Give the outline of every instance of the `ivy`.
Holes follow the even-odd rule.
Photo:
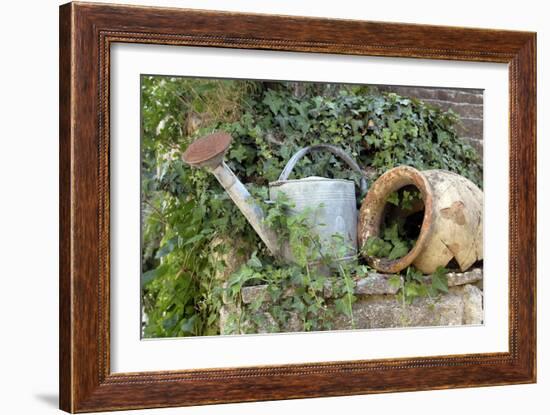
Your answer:
[[[428,284],[426,282],[426,277],[412,266],[407,268],[403,281],[403,285],[400,290],[400,294],[402,297],[404,303],[410,304],[416,297],[424,297],[435,298],[441,293],[448,293],[448,284],[446,275],[448,271],[446,268],[440,266],[436,270],[429,278],[432,282]]]
[[[252,273],[243,283],[250,284],[269,277],[274,284],[289,281],[300,286],[296,297],[274,300],[280,319],[288,318],[288,309],[300,309],[300,316],[311,330],[330,326],[330,316],[324,312],[319,289],[324,277],[304,266],[309,255],[315,252],[302,217],[293,218],[296,223],[279,223],[281,228],[286,227],[300,263],[295,266],[276,264],[256,234],[213,176],[204,170],[190,168],[181,161],[181,155],[188,145],[203,134],[221,130],[229,133],[235,138],[225,158],[227,164],[258,199],[266,200],[266,184],[277,179],[286,162],[300,148],[311,144],[326,143],[337,145],[353,156],[369,173],[371,182],[389,168],[403,164],[421,169],[442,168],[456,172],[481,185],[482,171],[481,162],[474,149],[458,138],[456,131],[457,115],[451,112],[443,112],[421,101],[392,94],[382,94],[370,87],[326,84],[302,84],[296,89],[296,83],[195,79],[143,75],[141,87],[142,111],[142,303],[144,314],[143,334],[146,338],[219,334],[219,313],[224,290],[218,278],[228,265],[221,258],[230,251],[252,260],[248,265]],[[305,156],[297,165],[291,178],[299,178],[313,175],[354,180],[358,185],[359,177],[331,154],[319,152]],[[345,283],[357,270],[335,270],[342,282],[339,310],[349,313],[353,299]],[[275,226],[284,219],[279,213],[270,211],[269,221]]]

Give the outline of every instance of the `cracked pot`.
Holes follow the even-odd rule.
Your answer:
[[[358,230],[358,241],[360,247],[372,236],[379,236],[386,211],[387,201],[390,194],[406,186],[414,186],[420,191],[424,205],[424,214],[417,241],[412,248],[405,256],[396,259],[380,258],[365,256],[370,265],[381,272],[394,273],[401,271],[411,264],[426,274],[433,273],[440,266],[445,266],[454,258],[462,271],[468,269],[477,261],[483,259],[483,192],[471,181],[455,173],[443,170],[432,170],[420,171],[408,166],[399,166],[386,172],[374,183],[362,203],[359,215]]]

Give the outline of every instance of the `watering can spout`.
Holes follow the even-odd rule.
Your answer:
[[[237,206],[268,248],[272,255],[280,257],[280,245],[277,236],[274,231],[264,224],[264,213],[262,209],[254,200],[249,192],[223,160],[224,155],[232,141],[232,137],[226,133],[214,133],[201,138],[191,144],[184,153],[182,157],[184,162],[193,167],[205,168],[213,174]]]

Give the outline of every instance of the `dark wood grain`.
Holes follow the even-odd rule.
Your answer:
[[[536,38],[535,33],[281,16],[275,16],[77,3],[60,6],[60,407],[69,412],[76,412],[312,397],[534,382],[536,378],[536,326],[535,322],[536,262]],[[510,72],[510,280],[509,307],[510,311],[509,352],[456,356],[321,363],[258,367],[119,374],[110,372],[109,313],[109,95],[110,45],[117,42],[161,44],[289,51],[509,63]]]
[[[59,287],[59,341],[60,357],[59,362],[60,384],[60,394],[59,399],[60,407],[66,410],[72,410],[72,386],[73,382],[71,337],[72,338],[71,301],[73,291],[71,287],[71,255],[72,249],[70,232],[71,226],[71,151],[72,132],[71,123],[73,118],[72,113],[71,63],[72,47],[72,31],[71,9],[67,7],[60,8],[59,71],[60,82],[59,91],[60,112],[59,117],[60,145],[59,164],[59,187],[60,191],[59,208],[59,250],[60,254],[59,263],[60,276]]]

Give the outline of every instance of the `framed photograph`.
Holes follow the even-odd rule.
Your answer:
[[[60,407],[69,413],[527,383],[536,382],[536,34],[525,32],[98,4],[70,3],[60,7]]]

